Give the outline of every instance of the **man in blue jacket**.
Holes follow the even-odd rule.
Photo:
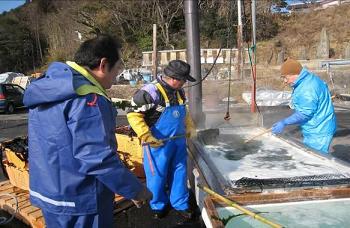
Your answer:
[[[113,208],[114,194],[116,193],[134,201],[138,205],[144,201],[151,198],[152,194],[140,182],[120,161],[117,154],[115,134],[115,111],[105,90],[110,88],[116,76],[122,71],[123,67],[120,50],[121,46],[114,38],[108,35],[101,35],[82,43],[75,55],[75,62],[69,62],[63,63],[53,62],[42,76],[30,84],[24,94],[24,103],[29,109],[29,156],[30,178],[30,197],[32,204],[41,208],[47,227],[113,227]]]
[[[272,133],[277,134],[282,133],[285,126],[287,125],[298,124],[301,126],[303,137],[304,137],[303,142],[305,145],[318,151],[327,154],[334,134],[336,130],[336,119],[330,93],[327,84],[317,76],[301,66],[299,62],[293,59],[288,59],[281,65],[281,76],[285,83],[289,84],[293,89],[292,98],[292,102],[295,112],[290,116],[274,124],[272,128]]]

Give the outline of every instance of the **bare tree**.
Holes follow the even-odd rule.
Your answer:
[[[170,47],[169,29],[173,21],[180,13],[180,9],[184,8],[183,7],[183,0],[153,0],[154,5],[156,10],[157,24],[160,28],[161,32],[161,38],[165,44],[166,47]]]
[[[71,3],[68,1],[59,1],[60,4],[65,4],[63,11],[61,5],[57,5],[57,11],[46,13],[45,19],[42,25],[42,30],[46,35],[49,46],[49,60],[64,60],[71,59],[76,49],[79,45],[80,41],[77,37],[75,32],[79,25],[75,21],[75,11],[77,6],[75,2]]]
[[[111,15],[111,24],[115,26],[117,31],[120,33],[120,37],[126,41],[128,34],[146,34],[150,33],[152,27],[152,21],[154,17],[154,9],[152,12],[152,2],[148,0],[121,0],[119,1],[107,0],[100,3],[103,5],[105,11]]]

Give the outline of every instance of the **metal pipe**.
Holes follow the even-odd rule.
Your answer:
[[[252,73],[252,80],[253,78],[252,86],[251,105],[251,111],[252,113],[256,112],[256,4],[255,0],[252,0],[251,4],[252,14],[252,36],[253,40],[252,45],[252,55],[250,59],[252,67],[251,71]]]
[[[201,74],[200,51],[199,23],[198,14],[198,0],[184,0],[184,8],[186,31],[187,57],[187,61],[191,66],[191,75],[195,78],[197,82],[201,81]],[[203,128],[205,124],[205,116],[203,112],[202,103],[202,83],[192,86],[190,86],[196,83],[196,82],[189,82],[189,96],[188,94],[189,102],[189,106],[191,113],[192,117],[198,128]]]
[[[256,45],[256,0],[252,0],[251,4],[252,12],[252,31],[253,45]]]
[[[350,65],[350,60],[334,60],[332,61],[321,61],[321,66],[322,68],[326,66],[327,68],[332,65]]]

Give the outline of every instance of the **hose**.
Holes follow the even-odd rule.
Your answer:
[[[0,217],[0,225],[4,225],[10,223],[13,219],[15,217],[15,213],[16,215],[18,211],[18,202],[17,197],[14,196],[10,194],[1,194],[0,197],[4,197],[5,196],[10,197],[14,199],[16,203],[16,207],[15,211],[10,218],[2,217]]]

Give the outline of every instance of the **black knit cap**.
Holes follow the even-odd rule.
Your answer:
[[[173,60],[169,62],[168,66],[166,66],[164,70],[164,74],[169,77],[181,80],[194,82],[197,80],[190,76],[190,65],[185,62],[181,60]]]

